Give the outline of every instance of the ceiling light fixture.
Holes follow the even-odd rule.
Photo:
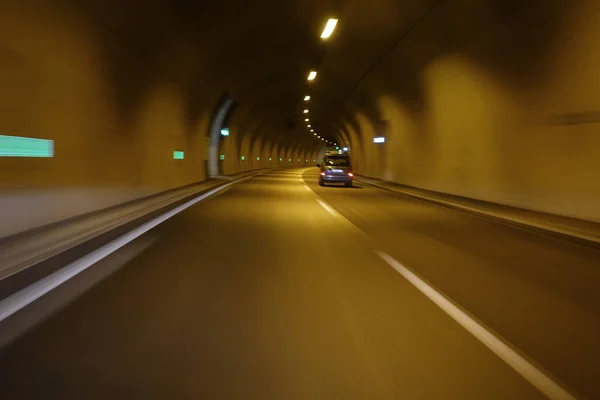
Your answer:
[[[311,97],[312,96],[307,95],[304,97],[304,101],[309,101]]]
[[[305,114],[309,112],[309,111],[310,110],[306,109],[302,112]]]
[[[335,29],[338,21],[338,19],[334,19],[332,18],[327,21],[327,22],[325,27],[321,35],[321,39],[326,39],[330,37]]]
[[[311,81],[315,79],[317,74],[317,72],[313,70],[311,70],[308,75],[307,80]]]

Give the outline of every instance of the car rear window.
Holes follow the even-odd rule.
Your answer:
[[[350,166],[350,160],[348,157],[342,156],[327,156],[325,160],[325,164],[328,166]]]

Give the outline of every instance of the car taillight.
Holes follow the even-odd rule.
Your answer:
[[[325,172],[321,172],[320,174],[321,176],[325,176]]]
[[[351,172],[349,172],[348,175],[349,177],[353,177],[353,173]]]

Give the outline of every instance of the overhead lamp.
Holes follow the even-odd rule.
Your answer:
[[[330,37],[335,29],[336,25],[337,25],[338,19],[334,19],[332,18],[328,20],[326,25],[321,35],[321,39],[326,39]]]
[[[312,126],[309,124],[306,126],[310,128]]]
[[[318,138],[321,138],[319,135]]]
[[[318,133],[314,133],[315,137],[317,134]]]
[[[314,129],[310,129],[311,132],[314,132]]]
[[[315,79],[317,74],[317,72],[313,70],[311,70],[308,75],[307,80],[311,81]]]
[[[305,114],[306,114],[310,111],[307,109],[306,109],[302,112]]]
[[[304,97],[304,101],[309,101],[311,97],[312,96],[307,95]]]
[[[374,143],[380,144],[385,142],[385,137],[381,136],[379,137],[374,137],[373,140]]]
[[[309,120],[309,118],[307,118],[304,120],[308,122]]]

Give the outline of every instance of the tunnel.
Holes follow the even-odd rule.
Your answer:
[[[388,398],[544,398],[600,398],[600,274],[600,178],[600,95],[600,2],[589,0],[388,0],[204,1],[178,0],[1,0],[0,9],[0,341],[0,397],[5,398]],[[344,176],[354,188],[318,186],[334,157],[352,160]]]

